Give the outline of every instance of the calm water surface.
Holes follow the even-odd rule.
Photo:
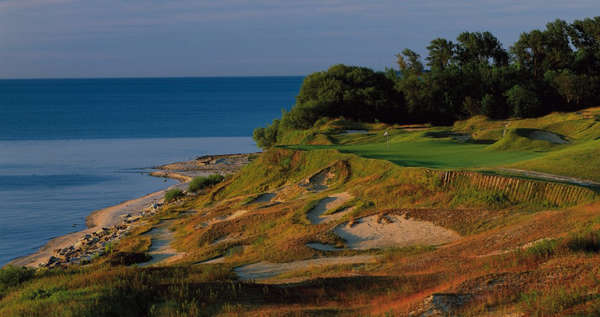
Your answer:
[[[71,80],[0,80],[0,266],[15,258],[35,251],[51,238],[85,228],[85,218],[90,212],[164,188],[174,182],[147,176],[148,167],[170,162],[191,159],[199,155],[250,152],[258,151],[250,136],[254,128],[269,122],[280,114],[281,109],[291,107],[302,81],[302,77],[266,77],[260,78],[107,79]]]

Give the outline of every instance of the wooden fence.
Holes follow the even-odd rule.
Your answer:
[[[563,205],[571,205],[590,201],[598,198],[598,194],[593,189],[581,186],[511,177],[500,176],[496,175],[486,175],[481,173],[464,171],[440,171],[439,176],[441,181],[441,185],[445,188],[452,187],[456,188],[467,187],[473,187],[479,190],[490,190],[499,191],[505,193],[509,199],[520,202],[527,201],[547,201],[558,206]]]

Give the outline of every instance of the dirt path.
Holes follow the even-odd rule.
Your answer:
[[[170,221],[166,221],[158,227],[154,228],[144,235],[152,235],[151,245],[148,254],[152,256],[152,260],[140,264],[140,266],[149,266],[159,264],[167,264],[179,259],[186,254],[182,252],[179,252],[170,246],[174,238],[174,233],[169,228],[173,221]]]
[[[347,223],[337,226],[334,230],[335,233],[346,241],[346,245],[351,249],[365,250],[375,248],[398,247],[403,247],[421,245],[439,245],[459,239],[460,235],[454,231],[435,225],[431,222],[408,219],[404,216],[391,215],[382,217],[376,215],[359,219],[357,223],[350,227]]]
[[[322,258],[282,263],[261,262],[238,267],[233,270],[241,280],[263,280],[271,278],[281,274],[291,272],[302,269],[307,269],[313,267],[319,267],[343,264],[351,264],[372,263],[376,261],[376,257],[369,255],[360,255],[362,256],[334,257]]]
[[[509,168],[497,168],[498,171],[504,172],[518,176],[526,177],[539,180],[570,184],[580,186],[591,187],[596,188],[600,188],[600,182],[590,180],[586,180],[573,177],[552,174],[548,173],[517,169]]]
[[[349,208],[343,211],[340,211],[330,215],[323,216],[324,213],[328,211],[339,207],[354,198],[353,196],[346,192],[341,192],[343,193],[334,194],[321,200],[316,206],[307,213],[307,217],[312,224],[319,224],[328,222],[333,221],[339,219],[349,212],[351,208]]]

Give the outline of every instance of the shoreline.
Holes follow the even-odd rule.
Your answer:
[[[83,230],[58,236],[49,240],[35,252],[11,260],[6,265],[24,266],[34,268],[74,263],[91,258],[89,254],[83,252],[81,248],[86,245],[91,247],[91,252],[98,251],[102,252],[105,243],[116,241],[122,235],[127,233],[131,227],[147,213],[158,211],[152,206],[158,203],[162,204],[164,195],[168,190],[177,188],[185,191],[192,178],[196,176],[204,176],[216,173],[223,175],[232,174],[247,164],[254,153],[243,154],[209,155],[199,157],[190,161],[178,162],[155,167],[157,171],[147,174],[152,177],[164,177],[176,180],[181,183],[169,186],[161,190],[151,193],[101,209],[93,211],[85,218],[87,228]],[[70,257],[76,252],[77,257]]]
[[[173,188],[184,188],[188,183],[179,183],[168,187],[164,189],[105,208],[93,211],[85,218],[87,229],[59,236],[52,239],[35,252],[9,261],[7,265],[23,266],[36,268],[49,263],[50,259],[55,256],[57,249],[66,249],[77,244],[88,235],[94,235],[104,229],[122,225],[125,220],[124,216],[128,215],[134,219],[142,214],[147,207],[155,202],[161,201],[166,191]],[[129,224],[124,228],[123,233],[132,226]]]

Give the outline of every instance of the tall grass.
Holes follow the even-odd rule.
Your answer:
[[[203,189],[217,184],[224,180],[224,176],[217,174],[211,174],[213,175],[206,176],[202,176],[194,177],[190,183],[188,189],[188,191],[193,192],[197,192]]]
[[[174,189],[168,190],[165,194],[164,198],[165,202],[171,202],[176,200],[184,196],[184,194],[182,190],[176,188]]]

